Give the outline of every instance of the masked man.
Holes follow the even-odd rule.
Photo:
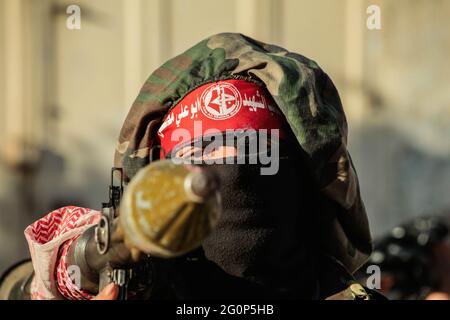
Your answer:
[[[153,159],[156,146],[161,157],[193,162],[215,172],[220,179],[220,192],[222,199],[222,212],[217,226],[199,249],[179,258],[155,260],[156,267],[162,275],[154,297],[191,298],[369,299],[378,297],[377,293],[364,288],[355,282],[352,275],[366,260],[371,251],[371,239],[356,172],[347,149],[347,123],[338,93],[331,80],[314,61],[276,46],[263,43],[240,34],[224,33],[209,37],[158,68],[145,82],[124,123],[116,150],[115,165],[122,168],[127,182]],[[55,211],[28,227],[25,232],[30,248],[34,270],[31,292],[34,299],[91,299],[96,293],[75,286],[69,277],[66,256],[72,244],[83,231],[97,222],[99,215],[97,211],[74,207],[67,207]],[[99,295],[105,298],[115,298],[114,285]]]

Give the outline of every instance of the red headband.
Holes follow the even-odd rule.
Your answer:
[[[190,92],[166,115],[158,132],[162,149],[167,155],[177,144],[189,142],[199,137],[229,130],[246,129],[252,129],[256,130],[263,129],[279,129],[280,138],[284,137],[285,118],[280,112],[272,97],[258,85],[250,81],[232,79],[214,82],[203,85]]]

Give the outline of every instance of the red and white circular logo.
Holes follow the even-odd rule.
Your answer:
[[[201,96],[201,112],[207,117],[213,120],[222,120],[230,118],[237,114],[242,105],[242,101],[241,94],[233,84],[221,82],[213,84],[204,91]]]

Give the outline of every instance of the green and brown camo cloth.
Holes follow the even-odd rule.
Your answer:
[[[314,188],[320,191],[317,203],[317,241],[321,250],[336,257],[352,272],[359,268],[366,260],[372,249],[372,243],[365,208],[361,198],[358,178],[347,148],[347,122],[338,92],[327,74],[313,61],[299,54],[290,52],[280,47],[260,42],[238,33],[221,33],[205,39],[183,53],[168,61],[150,75],[132,106],[121,130],[115,154],[115,165],[124,169],[126,181],[131,179],[138,170],[149,163],[150,149],[158,140],[156,133],[165,114],[173,106],[189,92],[200,85],[220,79],[236,77],[250,77],[263,83],[273,97],[286,118],[301,147],[307,156],[309,168],[315,180]]]

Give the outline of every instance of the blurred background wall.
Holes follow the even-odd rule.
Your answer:
[[[51,210],[69,204],[97,208],[105,201],[116,138],[126,114],[146,77],[163,62],[211,34],[227,31],[240,32],[264,41],[276,44],[309,57],[318,62],[334,81],[341,95],[349,124],[349,147],[359,175],[363,195],[374,236],[380,235],[394,225],[410,217],[440,211],[450,207],[450,18],[450,0],[227,0],[90,0],[78,1],[56,0],[0,0],[0,273],[13,262],[28,255],[23,231],[26,226]],[[66,7],[76,3],[81,9],[81,29],[68,30]],[[381,30],[369,30],[366,25],[369,5],[378,5],[381,10]]]

